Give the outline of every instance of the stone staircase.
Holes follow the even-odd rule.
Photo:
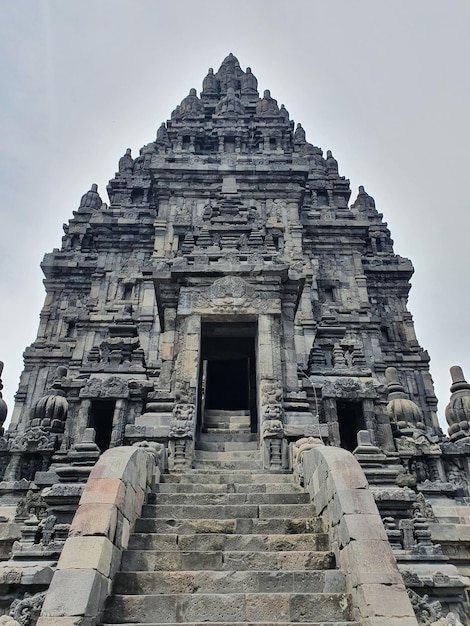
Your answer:
[[[186,624],[192,626],[291,625],[299,622],[306,626],[338,626],[358,624],[350,620],[350,603],[342,573],[337,570],[320,519],[316,517],[308,494],[298,488],[290,474],[276,474],[253,469],[229,470],[211,467],[209,461],[207,467],[164,476],[164,480],[149,497],[123,557],[121,570],[114,579],[113,594],[108,598],[102,626],[144,624],[148,626]],[[225,441],[228,449],[210,448],[223,441],[212,438],[200,441],[200,452],[217,454],[231,452],[238,455],[241,450],[230,450],[231,441]]]
[[[200,433],[195,447],[193,467],[197,469],[244,470],[257,470],[262,469],[262,459],[258,441],[260,435],[253,433],[243,433],[235,432],[227,434],[219,432]]]

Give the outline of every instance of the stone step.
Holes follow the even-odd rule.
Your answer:
[[[141,518],[136,520],[135,532],[148,533],[179,534],[179,535],[200,533],[205,534],[210,532],[232,534],[259,534],[263,533],[276,534],[286,534],[319,533],[323,532],[323,522],[319,517],[301,518],[291,518],[286,519],[280,518],[254,519],[247,518],[231,519],[194,519],[190,520],[178,519],[163,519]]]
[[[191,505],[232,505],[255,504],[306,504],[310,502],[310,498],[309,494],[305,492],[283,493],[203,493],[148,493],[147,504],[167,505],[180,504]]]
[[[232,551],[208,551],[204,552],[192,551],[131,550],[126,550],[123,557],[121,571],[125,572],[146,571],[167,571],[206,570],[224,571],[233,570],[239,571],[248,570],[267,570],[276,571],[333,569],[335,565],[334,553],[327,551],[293,551],[259,551],[255,552],[238,550]]]
[[[252,433],[220,432],[200,433],[197,441],[212,442],[224,442],[228,441],[239,442],[254,442],[259,440],[259,435],[256,433]]]
[[[288,483],[278,483],[256,484],[236,483],[232,484],[224,483],[208,483],[200,484],[184,482],[178,483],[158,483],[154,488],[154,493],[162,494],[177,493],[267,493],[300,493],[304,491],[299,486]]]
[[[232,461],[249,460],[253,459],[257,460],[261,459],[261,452],[257,449],[246,449],[235,451],[211,451],[196,449],[194,453],[194,459],[197,461]]]
[[[263,519],[277,517],[288,519],[294,513],[293,505],[287,504],[262,504],[258,505],[254,504],[230,505],[186,505],[182,504],[166,505],[154,505],[146,504],[143,508],[143,517],[151,517],[161,519],[197,519],[258,518]],[[312,504],[297,504],[295,507],[295,515],[299,517],[314,517],[314,509]]]
[[[200,440],[196,442],[195,449],[198,450],[210,452],[225,452],[248,451],[257,451],[259,447],[259,443],[256,441],[212,441]]]
[[[232,432],[240,431],[249,433],[251,430],[251,419],[249,415],[231,415],[233,414],[223,415],[219,414],[209,415],[206,412],[203,422],[203,432],[215,429],[221,429],[228,430]]]
[[[255,470],[242,470],[238,467],[235,471],[209,469],[205,468],[197,468],[181,472],[175,472],[168,474],[163,474],[161,479],[163,483],[189,483],[204,484],[208,483],[213,484],[258,484],[279,483],[294,484],[292,473],[287,471],[271,472],[267,472],[261,469]]]
[[[232,410],[216,409],[205,409],[204,414],[205,417],[210,417],[219,416],[223,418],[232,417],[230,416],[239,417],[250,417],[250,410],[247,409],[243,410],[238,410],[230,409]]]
[[[196,469],[205,469],[209,468],[225,470],[240,470],[238,469],[253,470],[262,469],[263,465],[262,460],[252,459],[226,460],[201,460],[195,459],[192,466]]]
[[[200,571],[164,572],[136,572],[120,573],[116,576],[113,586],[114,593],[123,595],[148,594],[188,593],[274,593],[339,593],[345,592],[345,584],[344,575],[336,570],[282,571],[219,571],[204,570]]]
[[[325,533],[281,534],[241,534],[201,533],[193,535],[162,534],[148,533],[135,533],[130,537],[129,550],[194,551],[251,551],[255,552],[262,551],[298,551],[313,550],[326,551],[329,547],[329,538]]]
[[[206,621],[200,622],[186,621],[183,623],[187,626],[273,626],[273,621],[265,622],[245,622],[226,621],[220,622]],[[359,622],[347,621],[328,621],[302,622],[302,626],[361,626]],[[100,626],[136,626],[136,622],[116,622],[110,623],[106,622],[101,624]],[[281,621],[275,623],[279,626],[297,626],[299,622],[289,622]],[[161,622],[147,622],[144,626],[161,626]],[[181,622],[177,623],[173,622],[171,623],[167,622],[164,626],[180,626]]]
[[[289,620],[298,623],[309,621],[313,615],[318,620],[348,620],[350,616],[350,597],[343,593],[336,594],[310,593],[257,593],[195,594],[181,593],[177,594],[143,595],[115,595],[110,598],[105,610],[104,621],[116,622],[129,620],[142,624],[151,623],[157,614],[159,623],[164,624],[175,622],[180,624],[189,621],[233,621],[258,622],[267,621],[273,624]]]

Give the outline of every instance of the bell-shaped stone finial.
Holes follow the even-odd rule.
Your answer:
[[[202,90],[202,95],[214,95],[218,94],[219,87],[217,78],[214,74],[213,68],[209,68],[206,76],[203,81]]]
[[[327,173],[329,174],[338,175],[338,164],[337,160],[333,157],[331,149],[327,151],[326,163]]]
[[[369,195],[365,190],[364,186],[360,185],[358,191],[358,195],[355,201],[351,206],[351,208],[359,212],[367,213],[375,215],[377,214],[374,198]]]
[[[281,104],[280,111],[279,110],[280,115],[284,118],[285,121],[289,121],[289,113],[284,104]]]
[[[231,52],[223,61],[216,75],[220,85],[220,91],[225,94],[228,87],[232,87],[236,92],[239,87],[239,77],[243,74],[238,60]]]
[[[296,127],[296,129],[293,136],[294,143],[300,145],[304,145],[306,142],[306,135],[305,131],[300,123],[298,123]]]
[[[235,117],[243,114],[245,110],[244,106],[240,99],[236,95],[234,90],[232,87],[228,87],[226,96],[222,98],[216,107],[215,112],[217,116],[231,117]]]
[[[200,117],[204,115],[204,107],[202,101],[198,98],[197,93],[195,88],[191,88],[189,94],[184,98],[179,106],[172,112],[171,119],[184,119]]]
[[[392,367],[388,367],[385,372],[386,381],[388,389],[388,402],[386,411],[391,421],[397,424],[398,428],[401,430],[413,427],[424,428],[422,412],[419,408],[409,397],[399,380],[397,368]]]
[[[119,162],[118,169],[120,173],[128,173],[132,171],[134,161],[131,154],[131,149],[127,147],[126,153],[120,158]]]
[[[3,423],[5,422],[8,412],[8,408],[6,403],[3,398],[2,393],[3,385],[1,377],[4,367],[4,363],[0,360],[0,436],[2,436],[4,431],[3,427]]]
[[[46,430],[54,432],[61,432],[63,431],[68,411],[68,403],[62,391],[55,390],[41,398],[31,407],[31,426],[40,426]]]
[[[449,425],[448,432],[450,437],[454,440],[466,437],[470,437],[470,385],[466,380],[461,367],[457,366],[450,367],[452,380],[452,384],[450,388],[451,394],[450,401],[445,410],[446,419]]]
[[[242,95],[250,95],[248,94],[258,95],[258,82],[256,78],[252,72],[250,67],[247,67],[245,73],[240,76],[240,80],[241,92]]]
[[[92,184],[91,189],[84,194],[81,199],[79,207],[79,210],[83,210],[83,209],[91,211],[100,209],[102,205],[102,200],[98,192],[98,188],[97,184]]]

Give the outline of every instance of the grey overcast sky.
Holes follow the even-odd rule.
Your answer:
[[[233,51],[244,69],[249,65],[258,79],[260,91],[267,89],[306,130],[308,140],[337,157],[341,174],[351,179],[352,201],[362,183],[389,224],[397,253],[411,258],[416,268],[409,302],[419,341],[430,353],[441,418],[449,397],[449,366],[459,363],[470,379],[469,282],[470,212],[467,184],[470,164],[470,2],[466,0],[330,0],[0,0],[0,160],[0,359],[5,362],[3,392],[11,414],[25,347],[34,340],[44,297],[40,264],[43,254],[61,245],[62,224],[71,218],[82,194],[95,182],[107,202],[106,186],[127,146],[136,154],[141,146],[155,139],[156,130],[193,86],[199,91],[208,67],[218,68],[225,55]]]

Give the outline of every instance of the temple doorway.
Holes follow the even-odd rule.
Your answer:
[[[256,373],[256,362],[255,343],[257,328],[254,322],[243,323],[202,323],[201,358],[199,385],[199,403],[198,430],[202,432],[216,428],[218,423],[221,430],[229,427],[225,420],[232,419],[230,429],[240,426],[240,430],[246,430],[253,433],[257,432]]]
[[[351,452],[357,447],[357,435],[359,431],[366,429],[364,417],[362,402],[357,401],[337,400],[337,412],[341,447]]]

